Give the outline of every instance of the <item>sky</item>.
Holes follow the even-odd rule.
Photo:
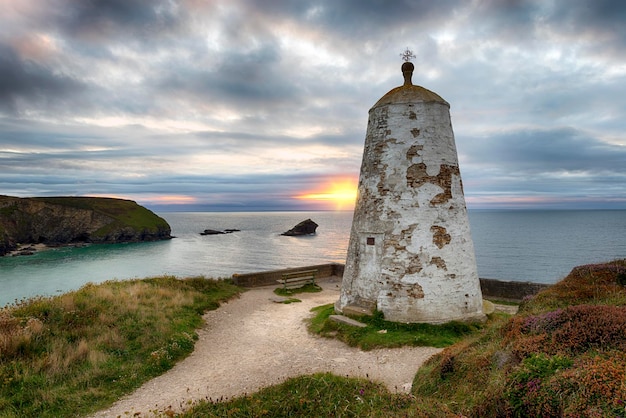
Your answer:
[[[471,209],[529,208],[536,209],[626,209],[626,2],[620,0],[347,0],[0,0],[0,194],[15,196],[107,196],[131,199],[154,210],[222,210],[226,211],[351,209],[361,163],[369,110],[388,90],[402,84],[401,53],[408,48],[415,54],[413,83],[434,91],[449,102],[467,205]]]

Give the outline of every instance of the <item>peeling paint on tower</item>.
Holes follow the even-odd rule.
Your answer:
[[[405,61],[402,68],[406,83],[386,93],[370,110],[357,197],[340,297],[335,306],[339,312],[350,306],[372,310],[379,309],[389,321],[439,323],[455,320],[483,320],[481,293],[450,116],[448,103],[435,93],[410,82],[414,64]]]

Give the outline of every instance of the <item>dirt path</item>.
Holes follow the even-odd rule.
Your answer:
[[[207,325],[198,332],[199,338],[191,355],[165,374],[146,383],[135,392],[119,401],[110,408],[94,415],[98,417],[136,416],[143,417],[152,416],[169,409],[180,411],[195,400],[229,398],[256,391],[264,387],[279,383],[291,377],[319,372],[327,372],[354,377],[365,377],[385,383],[392,392],[405,392],[409,390],[416,371],[427,359],[441,350],[436,348],[420,347],[376,350],[365,352],[349,347],[338,341],[311,336],[307,331],[304,320],[312,315],[310,308],[337,301],[340,280],[331,278],[321,282],[323,292],[297,295],[302,303],[280,304],[272,302],[274,287],[253,289],[243,293],[241,297],[224,304],[220,308],[205,315]]]

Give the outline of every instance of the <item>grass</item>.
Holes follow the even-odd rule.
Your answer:
[[[289,289],[283,288],[278,288],[274,290],[274,294],[287,298],[280,303],[286,304],[297,303],[302,301],[297,298],[291,297],[291,296],[302,293],[314,293],[321,292],[322,288],[315,284],[308,283],[298,288]]]
[[[339,339],[349,345],[358,347],[364,350],[369,350],[377,348],[391,348],[405,346],[417,346],[446,347],[458,341],[464,337],[480,329],[481,325],[459,322],[451,322],[439,325],[425,324],[407,324],[385,321],[381,312],[377,312],[372,316],[363,316],[358,319],[368,326],[361,328],[339,323],[330,320],[329,316],[335,313],[333,304],[329,304],[312,309],[316,314],[312,319],[309,326],[310,332],[326,337]]]
[[[182,417],[285,417],[289,416],[334,417],[516,417],[539,416],[588,417],[625,417],[626,411],[626,259],[607,263],[576,267],[563,281],[522,302],[518,315],[510,316],[496,313],[479,329],[451,329],[456,342],[443,338],[448,347],[429,360],[416,374],[411,395],[393,394],[382,386],[367,380],[320,374],[298,377],[249,395],[228,400],[208,399],[193,405]],[[0,416],[71,416],[85,414],[106,406],[147,379],[163,372],[192,349],[195,327],[201,322],[200,313],[236,293],[237,289],[225,283],[198,279],[183,281],[170,278],[157,278],[130,282],[109,282],[101,286],[87,286],[80,291],[50,299],[37,299],[0,311]],[[424,331],[386,322],[378,315],[366,320],[374,333],[386,328],[385,340],[395,332],[415,335]],[[325,328],[332,306],[319,307],[311,326]],[[433,338],[445,330],[430,329]]]
[[[279,303],[286,304],[288,304],[302,302],[300,299],[294,298],[288,298]]]
[[[322,288],[315,284],[308,283],[303,286],[296,288],[291,289],[281,288],[274,289],[274,293],[280,296],[287,297],[302,293],[314,293],[321,292]]]
[[[315,374],[288,380],[281,384],[264,389],[253,395],[240,397],[230,401],[206,400],[180,416],[185,418],[206,417],[383,417],[396,416],[400,412],[406,411],[413,403],[412,396],[391,394],[383,386],[364,379],[344,378],[328,374]]]
[[[487,300],[495,304],[509,306],[519,306],[519,302],[515,301],[499,299],[495,298],[485,298],[485,300]]]
[[[183,417],[331,416],[342,417],[518,417],[539,416],[586,417],[626,417],[626,259],[607,263],[576,267],[565,279],[521,304],[519,313],[513,316],[494,313],[481,329],[464,335],[422,366],[415,376],[411,395],[391,394],[384,387],[365,380],[322,374],[299,377],[251,395],[225,401],[207,400],[196,405]],[[327,324],[327,317],[332,311],[331,304],[319,308],[311,326],[321,332]],[[373,330],[389,327],[375,316],[367,326]]]
[[[97,285],[89,284],[74,292],[51,298],[39,298],[23,301],[0,310],[0,417],[36,417],[80,416],[104,408],[150,379],[163,373],[192,351],[197,335],[195,331],[202,323],[202,312],[219,307],[220,302],[238,294],[240,289],[225,281],[209,280],[201,277],[182,280],[171,277],[158,277],[141,280],[112,281]]]

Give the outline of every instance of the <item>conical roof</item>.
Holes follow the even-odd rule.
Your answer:
[[[422,102],[436,102],[441,103],[449,107],[449,103],[437,94],[423,87],[417,85],[413,85],[411,80],[414,67],[412,63],[406,61],[402,66],[402,70],[405,80],[404,85],[394,88],[384,95],[372,108],[373,109],[382,106],[392,104],[398,104]]]

